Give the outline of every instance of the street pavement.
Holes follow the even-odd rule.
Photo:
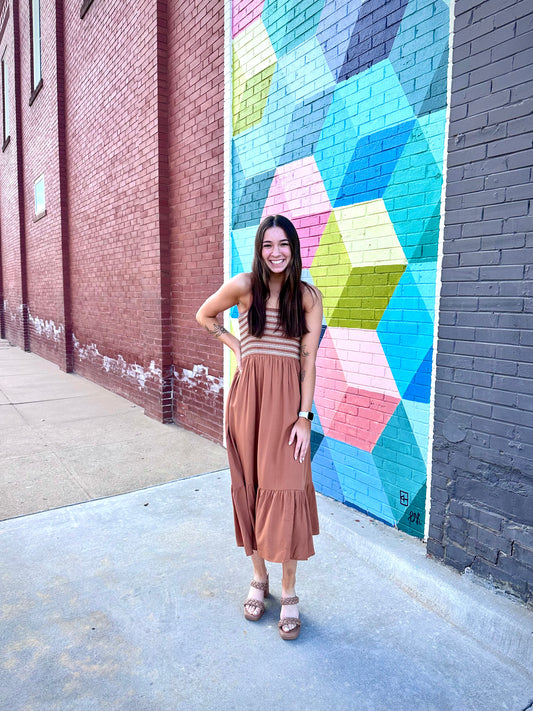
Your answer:
[[[292,711],[522,711],[533,707],[533,611],[470,575],[461,575],[426,556],[424,544],[353,509],[318,494],[321,533],[315,540],[316,556],[299,566],[298,590],[303,629],[297,642],[284,642],[278,634],[281,565],[270,564],[271,592],[262,621],[247,622],[241,613],[252,570],[241,549],[235,548],[227,461],[224,448],[172,425],[162,425],[144,416],[142,409],[78,376],[62,373],[54,364],[0,341],[0,711],[223,711],[268,708]]]

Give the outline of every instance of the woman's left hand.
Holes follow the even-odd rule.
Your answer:
[[[289,446],[295,442],[295,447],[294,458],[302,463],[309,449],[311,433],[311,422],[307,419],[299,416],[291,431],[289,442]]]

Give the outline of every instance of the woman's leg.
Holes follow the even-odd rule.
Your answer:
[[[290,560],[283,563],[282,584],[282,598],[289,598],[295,596],[295,590],[297,561],[295,560]],[[283,605],[281,609],[281,619],[286,617],[298,618],[299,614],[297,605]],[[282,626],[283,631],[288,632],[297,626],[293,623],[289,623]]]
[[[258,555],[256,551],[254,551],[251,557],[253,566],[253,579],[257,582],[263,583],[267,581],[267,572],[265,560]],[[251,586],[249,592],[247,599],[253,599],[263,601],[264,599],[264,591]],[[246,606],[245,608],[250,615],[254,615],[258,612],[253,606]]]

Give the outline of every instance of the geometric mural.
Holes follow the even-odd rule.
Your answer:
[[[318,354],[311,450],[316,489],[421,538],[424,530],[436,280],[444,148],[448,54],[449,8],[445,0],[398,0],[394,5],[378,0],[232,0],[232,102],[233,134],[231,151],[232,209],[229,253],[232,274],[250,270],[255,230],[264,216],[281,212],[294,222],[301,239],[304,278],[322,290],[324,304],[324,326]],[[233,329],[237,330],[235,309],[231,312]]]

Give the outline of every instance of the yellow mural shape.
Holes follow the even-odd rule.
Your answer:
[[[407,264],[407,260],[398,239],[382,198],[371,201],[334,209],[335,218],[352,266],[359,268],[388,264]]]
[[[234,132],[238,133],[260,121],[268,95],[268,91],[276,62],[276,55],[261,17],[238,34],[233,43],[233,110],[234,124],[238,124]],[[256,103],[261,106],[254,106],[253,96],[257,97]]]
[[[346,208],[340,218],[344,220],[342,229],[338,221],[340,209],[331,214],[313,261],[310,271],[315,284],[323,293],[324,316],[328,326],[365,329],[376,329],[383,314],[406,267],[406,261],[402,251],[398,252],[396,235],[392,241],[381,212],[373,200],[368,211],[359,210],[360,217],[351,208]],[[363,236],[368,228],[371,237]]]

